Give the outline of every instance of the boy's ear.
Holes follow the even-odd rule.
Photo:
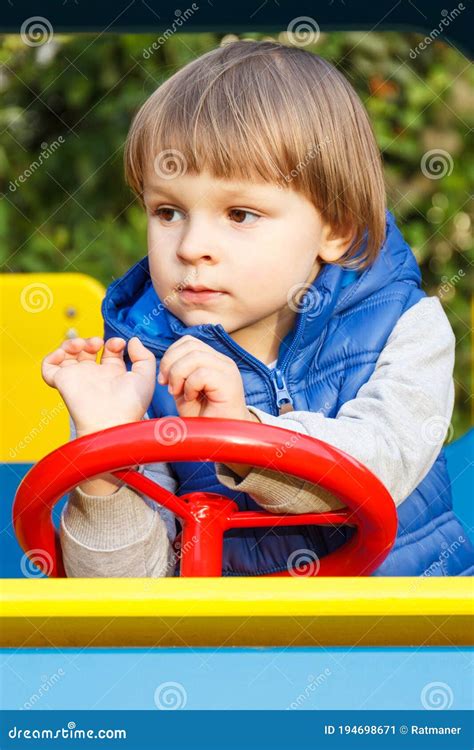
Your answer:
[[[348,250],[354,238],[354,232],[351,231],[343,236],[339,236],[331,226],[327,224],[324,224],[321,235],[321,239],[318,254],[321,259],[328,263],[332,263],[338,261]]]

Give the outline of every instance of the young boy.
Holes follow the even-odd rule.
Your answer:
[[[77,436],[148,417],[195,416],[259,421],[319,438],[351,454],[373,471],[389,490],[398,509],[399,529],[395,546],[375,575],[469,575],[474,571],[474,551],[452,510],[449,481],[442,447],[453,409],[454,336],[438,299],[425,297],[417,264],[386,206],[381,159],[366,111],[346,79],[325,60],[299,48],[268,42],[236,42],[220,47],[189,63],[158,88],[141,107],[132,124],[125,148],[126,180],[143,203],[148,219],[148,254],[108,288],[102,309],[105,325],[104,338],[69,339],[42,361],[44,381],[59,390],[69,410]],[[71,493],[61,519],[61,543],[68,576],[168,576],[177,574],[172,544],[177,532],[174,516],[108,474],[86,481]],[[156,463],[144,467],[145,474],[178,495],[200,490],[227,494],[242,508],[295,514],[343,507],[338,498],[316,486],[278,472],[277,461],[267,469],[199,462]],[[290,528],[234,530],[225,537],[223,575],[261,575],[285,570],[298,550],[322,557],[346,543],[354,529],[300,526]],[[452,554],[441,554],[456,540]],[[104,345],[100,364],[95,356]]]

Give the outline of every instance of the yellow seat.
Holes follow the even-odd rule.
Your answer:
[[[41,374],[41,360],[51,351],[59,346],[66,337],[103,335],[103,323],[100,308],[106,290],[96,279],[81,273],[26,273],[0,275],[2,386],[1,412],[2,438],[0,449],[0,462],[5,463],[24,463],[35,462],[51,451],[69,440],[70,433],[68,412],[57,390],[49,387],[43,380]]]

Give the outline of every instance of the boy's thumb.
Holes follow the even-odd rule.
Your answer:
[[[150,364],[151,363],[156,366],[156,362],[155,355],[145,347],[137,336],[133,336],[128,343],[128,353],[131,361],[138,364],[146,362]]]

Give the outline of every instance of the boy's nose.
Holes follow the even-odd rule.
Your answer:
[[[208,248],[189,247],[185,247],[181,246],[178,251],[178,256],[183,262],[190,263],[197,263],[201,261],[208,262],[215,262],[213,254],[209,252]]]
[[[194,237],[185,238],[179,245],[177,253],[179,259],[186,263],[194,263],[205,262],[210,263],[217,261],[218,253],[214,250],[212,248],[208,239],[202,237],[198,238],[194,234]]]
[[[209,222],[202,219],[197,221],[195,216],[194,221],[190,221],[187,230],[181,239],[177,253],[178,257],[183,261],[189,263],[208,262],[215,262],[218,258],[218,253],[212,240],[212,234]]]

